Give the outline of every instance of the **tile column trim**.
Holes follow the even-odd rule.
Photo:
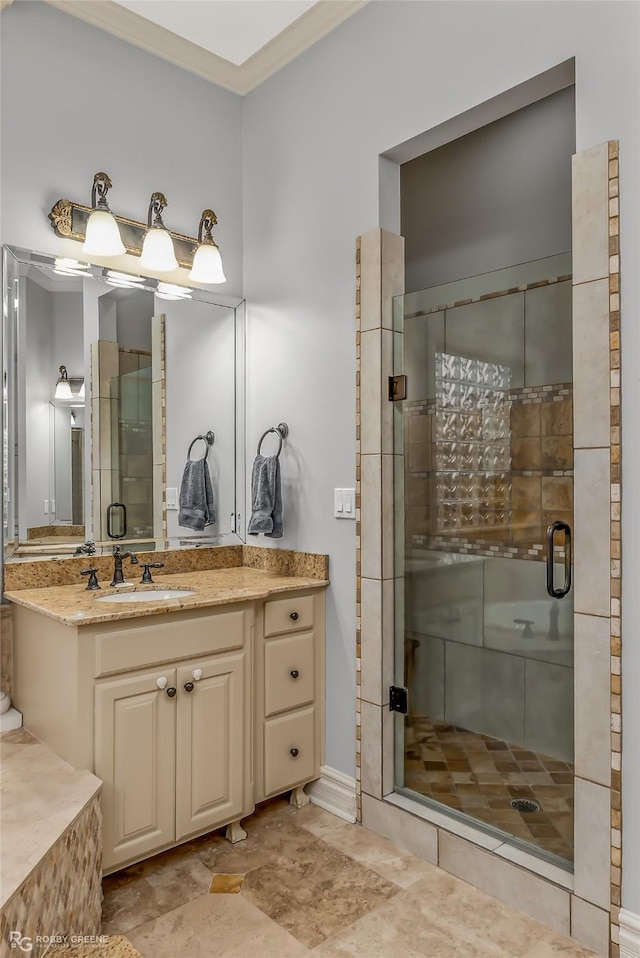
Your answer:
[[[393,728],[393,718],[388,711],[389,660],[394,641],[392,584],[394,572],[393,509],[393,426],[386,388],[387,379],[392,373],[392,298],[404,291],[404,239],[394,234],[376,228],[356,239],[356,656],[356,818],[362,820],[363,774],[367,793],[379,799],[393,787],[393,767],[388,763],[389,741]],[[367,731],[366,752],[363,770],[362,732],[363,716]],[[363,580],[366,580],[365,597],[378,596],[363,609]],[[363,660],[366,666],[365,699],[363,693]],[[387,764],[383,769],[383,754],[387,754]],[[368,494],[363,497],[363,480]]]
[[[611,540],[611,677],[611,914],[611,957],[619,957],[619,914],[621,902],[622,831],[621,782],[622,727],[621,722],[621,598],[622,538],[621,515],[621,448],[620,275],[619,214],[619,145],[617,141],[608,141],[609,261],[610,403],[611,520],[610,524]]]

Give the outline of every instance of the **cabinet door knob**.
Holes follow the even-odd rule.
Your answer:
[[[170,687],[166,689],[166,694],[171,698],[172,698],[176,695],[177,691],[178,690],[174,687]]]
[[[184,690],[190,693],[194,690],[194,683],[190,681],[189,681],[184,684]]]
[[[290,749],[290,753],[293,758],[297,757],[299,753],[299,749],[295,747],[294,747]]]
[[[290,671],[290,675],[294,680],[298,678],[300,673],[299,674],[299,670],[295,669],[294,669]]]
[[[162,690],[165,689],[168,683],[168,679],[164,676],[157,678],[156,683],[157,687]]]
[[[290,614],[290,618],[294,621],[296,621],[299,617],[299,613],[296,611],[292,611]]]

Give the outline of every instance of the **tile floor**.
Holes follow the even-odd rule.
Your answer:
[[[568,861],[573,861],[574,792],[573,783],[573,766],[485,735],[421,717],[414,717],[405,729],[405,787],[486,823]],[[510,807],[510,800],[519,798],[534,800],[541,806],[538,812],[521,812]]]
[[[231,846],[219,832],[210,834],[104,879],[103,933],[126,936],[143,958],[289,958],[312,955],[324,958],[555,958],[559,956],[586,958],[592,953],[461,881],[357,825],[350,824],[313,805],[296,810],[282,798],[262,805],[244,823],[249,839]],[[241,876],[225,884],[231,892],[216,894],[209,892],[215,874]]]

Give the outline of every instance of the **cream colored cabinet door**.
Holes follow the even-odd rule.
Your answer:
[[[131,674],[97,684],[95,690],[95,774],[103,780],[103,869],[112,870],[115,865],[144,855],[174,841],[175,827],[175,739],[177,695],[166,694],[176,687],[176,668],[166,669],[160,668]]]
[[[243,797],[246,734],[244,708],[245,653],[224,656],[219,655],[203,660],[193,660],[177,669],[178,705],[177,714],[176,793],[176,840],[225,823],[244,814]]]

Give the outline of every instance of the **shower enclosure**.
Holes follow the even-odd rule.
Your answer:
[[[406,397],[394,403],[394,444],[403,467],[395,476],[396,576],[404,576],[404,599],[396,602],[396,683],[407,689],[407,713],[396,718],[396,789],[428,805],[434,805],[569,869],[573,858],[573,602],[571,586],[571,531],[573,524],[573,447],[570,253],[398,297],[394,302],[394,372]]]
[[[153,434],[152,411],[152,371],[150,355],[139,352],[135,354],[127,353],[129,359],[133,358],[140,367],[113,378],[110,384],[112,416],[111,434],[112,494],[115,501],[125,506],[126,528],[120,530],[129,538],[151,538],[154,533],[153,510]]]

